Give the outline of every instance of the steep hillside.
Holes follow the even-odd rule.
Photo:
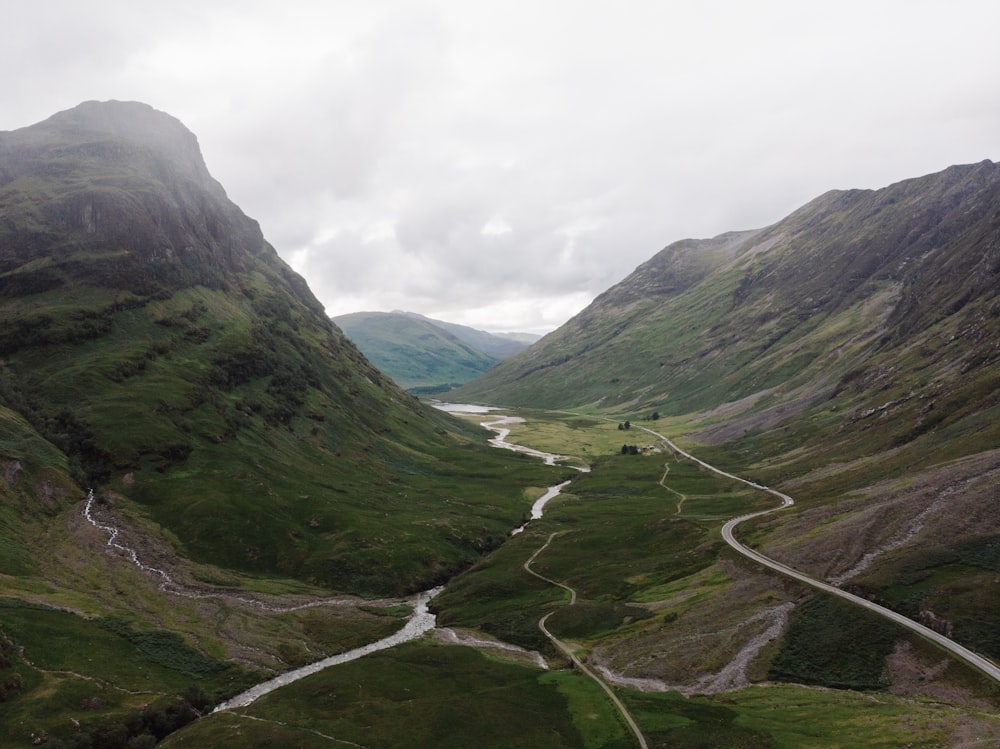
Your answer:
[[[404,313],[358,312],[335,317],[334,321],[376,367],[391,378],[401,387],[411,392],[421,394],[438,394],[469,381],[491,367],[498,360],[456,336],[429,319]]]
[[[831,191],[769,228],[670,245],[553,334],[447,397],[612,415],[671,434],[704,460],[792,495],[797,504],[780,514],[740,526],[742,538],[781,562],[884,603],[995,659],[999,656],[1000,523],[996,477],[1000,474],[1000,165],[987,161],[905,181],[879,190]]]
[[[882,447],[905,442],[928,431],[970,419],[983,419],[995,406],[1000,327],[1000,166],[987,161],[900,183],[878,191],[828,192],[771,227],[699,241],[688,240],[670,245],[553,334],[448,397],[518,405],[684,414],[735,404],[728,409],[757,414],[744,428],[774,422],[810,407],[836,413],[841,427],[863,421],[878,410]]]
[[[420,589],[474,559],[521,516],[519,491],[498,481],[487,490],[480,480],[467,512],[442,514],[442,502],[463,491],[464,461],[498,461],[460,423],[421,405],[373,367],[328,319],[302,279],[290,270],[263,238],[259,226],[235,206],[205,168],[196,139],[178,120],[138,103],[89,102],[33,126],[0,134],[0,454],[6,488],[43,513],[65,510],[95,487],[101,499],[165,534],[180,555],[245,572],[291,576],[336,589],[367,594]],[[21,532],[10,524],[8,553],[30,567]],[[448,476],[446,485],[436,486],[434,476]]]

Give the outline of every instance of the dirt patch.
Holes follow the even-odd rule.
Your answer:
[[[987,710],[994,708],[988,701],[976,696],[969,688],[958,683],[950,677],[950,672],[955,663],[954,659],[947,656],[916,649],[912,644],[903,639],[896,643],[893,653],[886,658],[886,669],[892,685],[889,690],[894,695],[916,696],[943,701],[961,706]]]
[[[727,419],[732,418],[751,409],[761,398],[773,392],[776,388],[769,388],[749,395],[737,400],[722,404],[710,410],[699,415],[700,420],[706,420]]]
[[[709,694],[739,689],[766,677],[772,642],[780,637],[793,605],[794,589],[779,578],[758,573],[723,559],[715,571],[724,571],[729,579],[710,592],[700,585],[696,591],[685,589],[650,606],[660,614],[647,621],[644,631],[630,633],[626,639],[597,644],[588,659],[610,682],[647,691],[675,690],[685,694]]]
[[[948,745],[949,749],[982,749],[986,747],[995,747],[1000,746],[1000,726],[995,721],[984,718],[970,717],[961,719],[960,724],[953,732],[949,739]]]
[[[708,427],[688,435],[691,439],[701,444],[714,445],[725,443],[740,438],[752,431],[772,428],[785,420],[802,412],[816,401],[829,395],[831,388],[826,390],[805,392],[797,397],[789,398],[773,406],[741,416],[731,416],[726,422]],[[727,409],[746,404],[746,408],[754,406],[759,398],[769,391],[759,393],[719,408]],[[732,410],[733,415],[747,409]]]
[[[434,638],[445,644],[473,647],[489,651],[499,656],[537,667],[544,670],[548,670],[548,665],[542,655],[536,651],[530,651],[515,645],[494,639],[482,632],[474,630],[446,628],[439,628],[434,630]]]
[[[837,503],[786,514],[766,522],[773,530],[762,552],[818,578],[845,582],[877,565],[882,557],[890,551],[912,547],[943,545],[1000,533],[1000,450],[993,450],[915,473],[905,478],[884,481],[857,492]]]

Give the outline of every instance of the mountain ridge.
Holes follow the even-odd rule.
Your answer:
[[[68,458],[60,489],[69,502],[87,488],[141,514],[173,535],[180,555],[244,572],[288,575],[332,588],[368,594],[419,589],[473,560],[521,516],[519,489],[495,487],[488,520],[477,518],[477,510],[438,525],[413,526],[413,519],[439,512],[440,495],[416,489],[421,477],[454,472],[467,451],[485,452],[472,428],[416,401],[379,372],[326,316],[322,304],[265,240],[257,222],[245,216],[207,171],[195,137],[176,119],[137,102],[89,102],[33,126],[0,134],[0,311],[5,323],[0,333],[0,402]],[[21,464],[23,478],[43,471],[24,446],[19,420],[0,420],[0,446],[11,445],[2,458]],[[399,535],[377,533],[374,524],[400,527]],[[400,503],[407,491],[417,499]]]
[[[514,405],[601,406],[630,402],[626,392],[647,392],[632,405],[676,412],[697,407],[711,408],[789,379],[765,374],[754,362],[785,336],[808,336],[821,318],[843,316],[866,301],[884,309],[888,327],[901,336],[921,325],[925,329],[958,312],[977,294],[992,316],[996,272],[995,213],[1000,167],[988,161],[898,183],[878,191],[830,191],[768,228],[744,233],[728,233],[711,240],[684,240],[667,247],[547,338],[453,394],[457,398],[494,400]],[[635,353],[658,361],[640,368],[625,351],[643,324],[664,326],[667,305],[674,305],[674,319],[688,326],[689,336],[675,330],[667,336],[670,351],[654,352],[651,336]],[[720,363],[731,360],[719,380],[732,382],[726,391],[697,400],[696,370],[675,365],[708,357]],[[611,375],[604,379],[632,380],[632,388],[616,397],[583,370]],[[558,371],[582,387],[557,389],[538,373]],[[664,386],[683,377],[690,395],[678,400],[677,389]],[[965,244],[951,252],[934,243],[954,241],[960,233]],[[816,359],[823,352],[814,344],[799,355]],[[601,349],[602,341],[610,347],[601,359],[587,352]],[[962,275],[963,262],[983,271]],[[744,375],[756,368],[762,371],[756,381]],[[535,384],[546,396],[528,395]],[[939,264],[948,276],[934,277]],[[923,297],[924,289],[934,297],[932,305]],[[968,227],[970,210],[977,216]],[[715,302],[709,310],[706,294]],[[707,314],[695,320],[699,308]],[[936,193],[932,201],[924,191]]]
[[[612,419],[634,431],[646,421],[701,461],[795,499],[782,513],[743,520],[737,533],[741,542],[777,562],[904,615],[995,661],[1000,655],[998,600],[1000,596],[1000,524],[996,478],[1000,473],[1000,164],[986,160],[899,182],[877,190],[831,190],[764,229],[672,243],[555,332],[443,399],[568,412],[576,419]],[[795,612],[768,672],[771,678],[845,686],[830,679],[842,657],[865,638],[841,645],[809,669],[784,667],[823,650],[820,621],[836,621],[823,595],[795,602]],[[623,637],[594,648],[601,658],[640,677],[660,667],[667,673],[690,656],[690,641],[704,635],[691,621],[676,629],[681,648],[651,636],[645,648]],[[688,491],[673,478],[685,463],[669,454],[615,467],[659,476],[659,486],[683,497]],[[703,627],[748,601],[732,590],[704,608]],[[695,586],[711,600],[701,580],[672,590],[677,607]],[[720,577],[732,581],[747,573],[719,557]],[[798,617],[812,618],[811,631],[795,644]],[[884,655],[875,658],[885,676],[896,668],[887,657],[894,637]],[[742,504],[728,518],[754,509]],[[701,543],[719,538],[717,526]],[[747,611],[761,612],[760,598]]]
[[[335,316],[333,320],[377,367],[409,392],[422,395],[436,395],[467,382],[487,370],[498,361],[526,347],[527,343],[465,326],[433,319],[416,313],[396,312],[358,312]]]
[[[499,333],[480,330],[473,327],[432,318],[416,313],[403,311],[401,314],[422,319],[447,331],[453,335],[498,360],[509,357],[541,337],[533,334],[520,332],[505,332]]]

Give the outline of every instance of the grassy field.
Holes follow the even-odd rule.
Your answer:
[[[19,681],[23,685],[0,702],[0,723],[10,729],[0,740],[0,747],[19,747],[28,744],[31,733],[42,727],[52,739],[70,740],[80,732],[122,720],[125,715],[156,700],[194,689],[210,701],[221,695],[237,692],[259,679],[258,672],[207,655],[188,644],[173,631],[137,629],[117,618],[85,619],[68,612],[24,604],[16,600],[0,599],[0,633],[17,647],[17,655],[2,677],[5,683]]]
[[[623,693],[627,704],[646,731],[650,747],[688,749],[715,747],[786,749],[849,749],[867,747],[927,749],[957,745],[967,739],[987,746],[1000,733],[1000,724],[994,711],[961,709],[933,700],[917,701],[883,694],[861,693],[842,690],[808,689],[794,685],[770,685],[753,687],[714,698],[684,698],[676,694],[653,694]]]
[[[227,746],[239,749],[272,746],[330,747],[350,743],[375,749],[393,747],[577,747],[581,749],[627,749],[635,746],[605,697],[591,681],[570,670],[543,671],[485,656],[470,649],[419,641],[323,672],[269,695],[247,709],[209,716],[171,736],[163,745],[169,747]],[[642,728],[650,747],[692,749],[711,747],[786,749],[847,749],[851,747],[936,747],[952,745],[956,738],[974,731],[981,737],[1000,735],[1000,721],[994,711],[961,709],[938,701],[901,698],[884,694],[775,685],[751,688],[712,698],[618,690]]]
[[[173,747],[220,745],[235,747],[263,746],[281,736],[314,738],[318,732],[336,741],[371,747],[462,747],[467,746],[550,747],[554,749],[585,746],[581,732],[591,723],[599,723],[606,739],[594,746],[628,746],[597,687],[571,672],[554,674],[486,657],[469,648],[413,643],[326,671],[277,691],[241,712],[249,716],[214,715],[173,736],[164,746]]]
[[[722,544],[718,529],[731,515],[772,506],[775,500],[662,451],[623,456],[618,424],[588,417],[529,413],[508,439],[571,455],[575,439],[588,446],[589,473],[572,472],[573,482],[522,533],[506,539],[453,579],[434,601],[438,626],[477,631],[542,654],[550,670],[503,658],[500,650],[447,646],[429,638],[338,666],[272,693],[246,709],[203,717],[169,734],[162,746],[325,747],[352,743],[369,747],[570,747],[622,749],[635,743],[598,685],[574,670],[539,630],[538,620],[551,611],[548,627],[580,656],[623,675],[665,684],[667,692],[617,688],[652,747],[927,747],[949,745],[966,736],[1000,737],[994,693],[959,665],[938,677],[954,697],[924,697],[921,688],[895,696],[886,657],[901,640],[895,629],[845,606],[756,571]],[[24,736],[33,726],[48,725],[53,747],[110,726],[147,726],[160,713],[183,719],[187,697],[212,701],[260,677],[227,661],[224,643],[238,641],[270,651],[286,668],[378,638],[401,625],[401,607],[358,609],[352,614],[317,608],[276,616],[242,610],[224,602],[171,605],[150,581],[142,592],[127,585],[138,573],[108,557],[86,570],[99,588],[99,574],[135,606],[130,617],[116,616],[108,602],[96,607],[89,618],[9,600],[0,610],[0,628],[15,646],[6,675],[23,683],[0,707],[0,717]],[[756,651],[746,667],[749,679],[762,685],[731,689],[712,696],[684,696],[676,690],[728,665],[771,619],[748,625],[759,613],[779,610],[787,601],[799,603],[777,639]],[[996,549],[987,541],[904,563],[900,579],[918,587],[960,568],[992,574]],[[192,578],[280,595],[309,595],[304,584],[265,576],[247,577],[201,565],[188,570]],[[539,472],[536,462],[517,459],[524,511],[547,484],[564,479],[565,468]],[[522,565],[551,537],[531,568],[578,591],[573,607],[565,590],[528,574]],[[500,487],[502,473],[470,461],[467,467]],[[149,627],[154,614],[166,627]]]
[[[987,706],[996,696],[983,681],[958,664],[951,665],[948,678],[959,698],[955,705],[929,699],[923,702],[889,696],[886,657],[902,636],[899,629],[826,597],[807,598],[805,591],[753,572],[721,544],[717,533],[725,517],[775,505],[772,497],[753,492],[668,454],[616,455],[621,433],[616,424],[580,417],[525,412],[528,422],[514,426],[509,440],[572,455],[574,439],[588,445],[593,472],[579,477],[547,507],[545,517],[451,584],[438,601],[441,622],[477,628],[552,655],[531,624],[547,611],[556,610],[547,622],[554,633],[571,641],[578,651],[612,663],[647,662],[646,676],[657,673],[657,652],[690,656],[675,643],[702,641],[685,651],[718,647],[719,661],[706,656],[662,671],[690,679],[706,668],[722,668],[734,654],[731,638],[748,636],[739,620],[787,599],[800,602],[781,639],[760,651],[753,677],[819,685],[821,691],[789,685],[735,690],[711,699],[621,690],[653,746],[837,747],[842,746],[939,746],[968,730],[997,736],[1000,727],[987,709],[971,708],[968,698]],[[563,589],[550,587],[548,595],[537,579],[524,575],[521,566],[552,532],[558,534],[531,566],[546,576],[576,588],[581,602],[569,608]],[[961,556],[989,568],[992,546],[985,541]],[[670,433],[667,421],[656,426]]]

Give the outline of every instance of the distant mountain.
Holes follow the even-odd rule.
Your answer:
[[[0,134],[0,466],[1,488],[29,508],[0,525],[0,540],[20,565],[35,565],[26,523],[79,501],[88,488],[165,528],[184,556],[253,574],[277,574],[356,593],[402,592],[428,586],[448,571],[465,566],[520,517],[519,490],[512,488],[507,521],[496,522],[496,505],[489,506],[490,520],[476,519],[475,509],[447,524],[415,521],[440,517],[440,493],[414,489],[415,477],[446,473],[454,485],[462,472],[446,467],[458,450],[482,441],[467,427],[420,403],[377,370],[330,321],[304,281],[279,258],[255,222],[232,203],[205,167],[196,138],[178,120],[141,103],[89,102],[30,127]]]
[[[403,312],[402,314],[427,321],[434,325],[447,331],[459,339],[497,360],[505,359],[517,353],[536,341],[541,337],[535,334],[514,332],[502,333],[491,333],[479,330],[466,326],[434,319],[410,312]]]
[[[334,321],[365,355],[370,361],[402,387],[416,394],[439,394],[477,377],[501,359],[525,348],[525,343],[465,326],[444,322],[407,312],[360,312],[333,317]]]

